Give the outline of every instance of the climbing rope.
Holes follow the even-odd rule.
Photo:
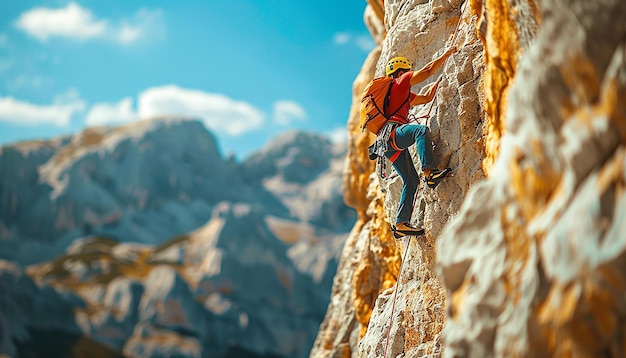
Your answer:
[[[430,115],[433,108],[434,104],[436,101],[435,99],[438,93],[438,87],[435,94],[435,95],[431,101],[431,103],[427,114],[422,116],[416,117],[413,118],[412,121],[418,121],[418,120],[423,118],[427,120],[430,118]],[[442,79],[443,75],[440,75],[439,79],[436,81],[438,82]]]
[[[409,239],[408,242],[405,242],[405,251],[400,267],[395,287],[393,300],[392,303],[391,315],[390,320],[385,347],[383,358],[387,358],[387,353],[393,321],[393,316],[395,308],[397,293],[400,282],[402,271],[407,254],[409,250],[410,236],[404,236]]]

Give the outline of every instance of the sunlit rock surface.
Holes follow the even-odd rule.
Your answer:
[[[356,208],[360,218],[346,243],[333,288],[333,297],[310,356],[382,356],[385,350],[395,285],[404,249],[410,249],[403,269],[402,287],[397,296],[388,352],[390,356],[410,351],[414,354],[440,354],[442,349],[442,331],[445,320],[445,293],[435,272],[433,244],[447,222],[454,216],[470,186],[484,177],[481,163],[484,156],[483,125],[485,116],[480,99],[482,74],[484,70],[482,45],[473,31],[475,22],[466,6],[461,14],[460,2],[436,4],[422,1],[388,1],[384,3],[385,15],[381,18],[375,17],[375,11],[366,10],[366,22],[376,39],[383,23],[386,36],[368,58],[354,84],[353,108],[348,123],[349,134],[348,157],[344,173],[345,201]],[[458,25],[456,39],[459,49],[434,76],[413,88],[414,92],[443,76],[430,118],[419,118],[419,123],[430,125],[436,145],[435,152],[436,164],[441,167],[449,166],[455,170],[455,176],[445,181],[435,190],[419,188],[413,222],[422,224],[428,231],[427,237],[403,242],[392,237],[389,223],[394,221],[401,190],[401,181],[387,161],[385,180],[380,176],[381,168],[367,158],[367,147],[374,137],[361,132],[358,107],[362,90],[372,78],[384,75],[384,64],[393,56],[407,56],[418,69],[445,51]],[[411,113],[417,118],[429,114],[430,105],[416,107]],[[415,162],[419,166],[418,158],[412,149]]]
[[[564,1],[521,2],[520,8],[533,9],[531,13],[511,12],[510,19],[494,16],[488,2],[484,5],[486,27],[498,27],[505,20],[514,25],[519,38],[518,52],[510,56],[519,60],[510,64],[514,72],[500,119],[503,132],[489,179],[472,190],[457,218],[447,227],[438,244],[439,270],[449,293],[449,316],[446,329],[447,355],[542,356],[625,356],[626,322],[626,169],[626,2],[603,0],[594,2]],[[523,35],[533,32],[533,22],[526,18],[542,23],[526,50]],[[500,43],[502,39],[491,37],[488,41]]]
[[[584,1],[494,1],[488,0],[428,1],[370,0],[363,19],[379,46],[369,55],[354,83],[352,111],[348,120],[348,157],[343,174],[346,202],[357,210],[359,218],[344,247],[327,312],[310,357],[403,357],[625,356],[626,294],[626,193],[626,99],[626,3],[618,0]],[[399,55],[408,57],[417,69],[444,51],[459,23],[455,40],[458,50],[439,73],[443,76],[431,117],[425,121],[433,130],[437,164],[450,167],[456,172],[433,191],[422,185],[417,195],[413,221],[426,227],[427,236],[395,241],[389,234],[389,222],[393,222],[400,194],[400,181],[388,164],[389,179],[381,178],[379,169],[367,159],[367,147],[374,137],[360,132],[358,115],[359,95],[369,80],[382,75],[386,60]],[[417,117],[428,113],[428,105],[414,110]],[[406,254],[399,280],[400,263]]]

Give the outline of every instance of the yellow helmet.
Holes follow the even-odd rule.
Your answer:
[[[399,69],[403,69],[410,70],[412,69],[412,65],[411,63],[407,58],[403,57],[397,57],[390,59],[386,66],[385,71],[386,69],[386,76],[390,76],[391,75]]]

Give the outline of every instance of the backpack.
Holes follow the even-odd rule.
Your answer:
[[[389,95],[394,79],[391,77],[380,77],[372,80],[365,88],[361,97],[360,111],[361,125],[362,132],[366,129],[376,135],[392,115],[393,116],[404,104],[400,105],[398,109],[389,115],[385,114],[389,105]]]

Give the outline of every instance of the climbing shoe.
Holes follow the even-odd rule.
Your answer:
[[[440,181],[444,178],[450,173],[453,171],[449,168],[445,168],[444,170],[432,170],[429,176],[425,177],[424,180],[427,186],[432,189],[436,188]]]
[[[400,223],[392,227],[393,234],[395,239],[408,235],[422,235],[425,233],[424,229],[417,227],[411,225],[406,223]]]

